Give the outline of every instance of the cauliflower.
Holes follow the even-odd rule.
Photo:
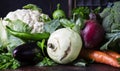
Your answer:
[[[6,23],[3,25],[7,25],[11,22],[6,21],[6,19],[8,19],[12,21],[18,20],[18,19],[25,23],[26,24],[32,29],[31,32],[32,33],[40,33],[44,32],[44,25],[46,21],[50,20],[49,16],[45,14],[44,14],[40,11],[39,10],[25,9],[18,9],[15,11],[9,12],[4,19],[3,23],[4,22]],[[33,4],[32,6],[34,6]]]

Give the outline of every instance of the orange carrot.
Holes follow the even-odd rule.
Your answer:
[[[109,50],[108,50],[104,51],[104,52],[113,57],[117,59],[118,58],[120,58],[120,54],[119,54],[116,52]]]
[[[86,59],[91,59],[95,61],[96,62],[110,65],[116,67],[120,67],[120,65],[116,58],[114,58],[106,53],[98,50],[84,49],[82,49],[80,53],[80,57],[82,57]]]

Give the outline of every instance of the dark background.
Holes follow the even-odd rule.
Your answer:
[[[43,12],[47,14],[51,17],[52,16],[52,12],[56,9],[57,4],[60,3],[61,5],[61,7],[65,12],[67,16],[69,15],[68,10],[69,12],[68,5],[68,0],[0,0],[0,17],[5,17],[6,16],[8,12],[13,11],[17,9],[19,9],[23,7],[23,6],[32,3],[30,4],[35,4],[43,10]],[[108,2],[120,1],[120,0],[73,0],[71,1],[76,1],[76,6],[88,6],[92,8],[99,6],[105,7]]]
[[[51,13],[55,10],[58,3],[62,4],[61,5],[61,7],[65,12],[67,15],[68,7],[68,3],[67,5],[68,1],[69,0],[0,0],[0,17],[2,17],[6,16],[7,13],[11,11],[15,11],[14,10],[22,8],[23,6],[32,3],[30,4],[35,4],[36,5],[42,9],[44,13],[49,14],[51,17]]]

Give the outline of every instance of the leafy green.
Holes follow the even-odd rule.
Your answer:
[[[7,51],[11,51],[9,52],[13,51],[10,49],[13,49],[17,46],[25,42],[23,42],[23,41],[18,38],[15,37],[8,33],[8,31],[7,31],[5,26],[3,26],[4,22],[3,24],[1,19],[0,26],[0,30],[1,28],[0,33],[0,50],[7,49]]]
[[[119,46],[120,38],[120,19],[119,21],[120,17],[120,1],[116,1],[118,2],[114,2],[113,5],[108,7],[104,9],[102,13],[100,14],[102,18],[103,16],[103,23],[102,24],[106,32],[106,40],[107,40],[105,44],[100,48],[101,50],[108,49],[113,50],[119,52],[120,52],[120,44]]]
[[[23,41],[18,38],[15,37],[10,34],[6,31],[6,28],[3,24],[5,23],[2,23],[2,18],[0,21],[0,70],[7,69],[15,69],[19,67],[20,66],[19,62],[14,59],[12,55],[12,52],[15,47],[25,42],[23,42]]]
[[[74,8],[72,12],[73,16],[75,13],[75,15],[84,19],[89,19],[89,17],[90,9],[87,7],[76,7],[78,8]]]
[[[120,52],[120,44],[119,46],[120,38],[120,32],[118,33],[108,33],[106,34],[106,38],[108,38],[108,41],[99,49],[103,50],[107,49],[112,50],[119,52]]]
[[[111,32],[115,30],[119,30],[120,24],[120,19],[119,21],[120,17],[120,7],[119,9],[120,5],[120,1],[116,1],[118,2],[114,2],[113,5],[113,6],[105,8],[101,14],[100,12],[100,15],[103,19],[103,27],[104,27],[106,32]]]
[[[70,20],[63,18],[65,19],[60,19],[60,24],[61,22],[62,26],[72,28],[75,26],[74,22],[71,22]]]
[[[101,7],[98,7],[94,9],[93,12],[93,13],[98,14],[96,13],[100,13]]]
[[[15,20],[6,19],[6,21],[10,22],[8,23],[10,24],[6,26],[8,26],[14,30],[20,32],[24,32],[28,33],[31,32],[32,28],[29,27],[28,24],[27,24],[20,20],[19,19]]]
[[[46,32],[52,33],[53,32],[60,27],[60,24],[59,19],[54,19],[56,20],[53,20],[49,22],[46,23],[44,27]]]
[[[43,61],[39,62],[36,66],[54,66],[58,64],[54,62],[54,61],[47,57],[44,57]]]
[[[0,70],[7,69],[15,69],[19,67],[20,67],[20,63],[16,60],[15,60],[11,54],[12,53],[4,53],[0,54]]]
[[[36,10],[40,12],[42,12],[42,9],[41,9],[37,6],[33,4],[28,4],[22,7],[25,9],[27,9]]]
[[[73,62],[73,65],[78,66],[83,66],[84,67],[88,65],[89,64],[93,63],[95,61],[93,60],[88,59],[90,60],[86,60],[81,58],[76,60]]]
[[[44,56],[47,56],[45,54],[45,50],[47,46],[45,44],[45,39],[43,39],[42,42],[38,41],[37,44],[40,48],[41,49]]]
[[[39,16],[39,21],[42,22],[47,22],[51,21],[51,18],[47,15],[42,13],[40,17]]]
[[[73,65],[78,66],[85,66],[89,63],[83,59],[80,59],[76,61],[73,63]]]
[[[111,8],[109,7],[105,8],[100,14],[101,18],[103,18],[109,15],[111,11]]]

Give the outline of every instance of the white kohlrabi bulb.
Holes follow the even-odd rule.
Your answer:
[[[75,60],[78,56],[82,47],[82,40],[80,36],[77,32],[74,31],[69,28],[62,28],[58,30],[57,30],[51,34],[48,40],[47,47],[47,52],[50,58],[54,60],[54,61],[58,63],[63,64],[69,63]]]

